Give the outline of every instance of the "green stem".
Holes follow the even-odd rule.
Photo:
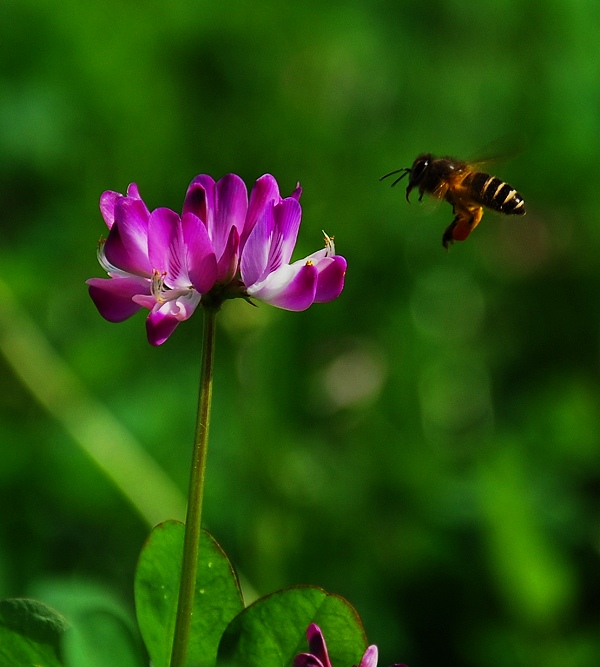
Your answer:
[[[205,476],[212,389],[215,338],[216,310],[205,306],[202,349],[202,360],[197,418],[189,487],[181,577],[176,621],[170,667],[184,667],[188,649],[196,586],[199,546],[201,530],[201,520],[202,504]]]

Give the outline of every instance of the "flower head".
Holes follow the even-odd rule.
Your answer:
[[[99,246],[99,260],[109,277],[88,279],[90,295],[102,316],[113,322],[123,321],[142,308],[148,309],[147,330],[149,341],[156,346],[162,344],[181,321],[188,319],[201,301],[218,308],[225,299],[237,297],[257,299],[284,309],[300,311],[317,302],[327,302],[336,298],[343,289],[346,261],[335,253],[333,239],[325,235],[325,248],[290,264],[301,219],[300,186],[288,198],[281,198],[275,177],[267,174],[257,180],[249,197],[244,183],[237,175],[228,174],[216,182],[208,175],[198,175],[188,187],[181,215],[164,207],[150,212],[141,198],[136,184],[130,184],[126,196],[109,190],[100,199],[100,209],[109,230],[108,237]]]
[[[293,667],[332,667],[329,657],[324,637],[319,627],[315,624],[310,624],[306,632],[310,653],[302,653],[296,656],[294,660]],[[371,645],[366,650],[359,665],[354,667],[377,667],[378,655],[378,650],[376,645]],[[390,667],[406,667],[405,665],[395,664]]]

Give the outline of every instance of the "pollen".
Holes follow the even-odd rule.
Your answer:
[[[168,272],[161,272],[154,268],[152,271],[151,290],[153,295],[159,302],[163,303],[164,299],[162,294],[164,290],[164,279]]]
[[[335,251],[334,236],[329,236],[326,232],[322,230],[323,236],[324,236],[325,246],[328,255],[334,255]]]

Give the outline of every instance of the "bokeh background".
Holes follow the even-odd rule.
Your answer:
[[[157,350],[146,343],[142,313],[120,326],[104,322],[87,296],[84,279],[103,275],[94,253],[105,228],[97,207],[100,192],[137,182],[148,206],[180,209],[187,185],[196,174],[236,172],[250,185],[265,171],[276,175],[284,194],[303,184],[303,223],[296,257],[321,247],[324,228],[349,262],[346,288],[339,301],[298,314],[228,302],[220,316],[205,521],[257,595],[297,583],[314,583],[350,599],[361,615],[370,641],[380,646],[380,666],[401,660],[412,667],[445,666],[584,667],[600,664],[600,251],[597,166],[600,143],[600,20],[592,0],[494,0],[476,5],[466,0],[298,0],[147,1],[3,0],[0,6],[0,281],[0,596],[61,597],[76,581],[103,587],[131,613],[133,571],[151,521],[170,518],[186,490],[196,404],[201,317],[195,316]],[[465,158],[481,156],[499,141],[509,157],[494,172],[520,189],[529,213],[518,220],[489,213],[468,241],[444,252],[439,241],[451,215],[450,206],[407,205],[402,185],[392,190],[380,175],[407,165],[423,150]],[[139,492],[136,508],[112,479],[130,464],[136,472],[124,474]],[[142,449],[111,447],[117,435],[140,442]],[[83,450],[100,433],[96,460]]]

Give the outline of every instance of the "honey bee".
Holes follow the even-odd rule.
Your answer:
[[[402,174],[392,183],[393,187],[407,175],[409,175],[408,185],[406,189],[406,198],[410,203],[409,196],[413,188],[418,188],[420,202],[426,192],[438,200],[445,200],[452,205],[455,217],[442,236],[442,244],[446,249],[455,241],[464,241],[480,222],[484,212],[484,207],[508,215],[522,215],[526,213],[523,197],[510,185],[498,178],[478,170],[476,164],[449,157],[435,158],[431,153],[418,155],[410,168],[404,168],[393,171],[383,176],[380,180],[399,173]]]

